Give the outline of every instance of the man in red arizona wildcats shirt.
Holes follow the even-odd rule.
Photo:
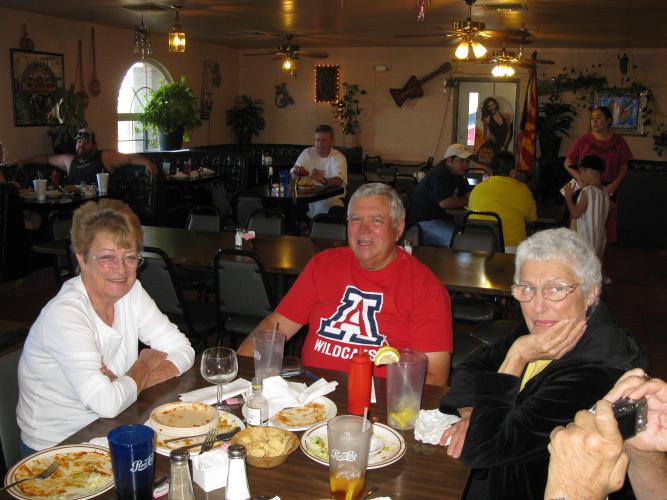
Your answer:
[[[308,332],[302,351],[303,365],[346,372],[349,361],[356,352],[368,352],[372,360],[380,346],[390,345],[396,348],[412,348],[426,353],[428,358],[427,383],[441,385],[447,381],[453,347],[452,336],[451,303],[447,291],[429,269],[396,245],[405,227],[405,210],[396,192],[384,183],[363,184],[352,196],[348,210],[348,246],[322,251],[313,257],[276,309],[257,326],[256,330],[271,330],[277,322],[280,330],[289,340],[303,325],[308,324]],[[248,337],[238,350],[241,355],[252,356],[252,339]],[[374,376],[385,376],[385,367],[375,367]]]

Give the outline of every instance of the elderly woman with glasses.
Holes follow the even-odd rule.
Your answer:
[[[590,407],[608,391],[625,370],[637,366],[646,367],[645,357],[632,338],[616,324],[605,306],[599,300],[601,276],[601,265],[592,247],[573,231],[562,228],[539,232],[521,243],[517,248],[515,282],[511,292],[520,304],[524,321],[513,333],[464,360],[454,372],[451,389],[441,400],[440,411],[447,413],[458,413],[462,420],[444,432],[441,441],[450,456],[458,458],[473,469],[466,499],[542,499],[547,477],[549,454],[547,449],[550,433],[555,426],[568,424],[580,409]]]
[[[71,233],[72,245],[80,270],[80,275],[64,283],[58,294],[44,307],[29,333],[19,364],[19,401],[17,409],[17,421],[21,430],[22,452],[26,453],[53,446],[98,418],[113,418],[132,404],[142,390],[183,373],[193,365],[194,352],[187,338],[162,314],[136,278],[138,268],[142,262],[143,233],[138,218],[126,204],[116,200],[105,199],[98,203],[90,202],[75,211]],[[139,340],[150,347],[138,352]]]

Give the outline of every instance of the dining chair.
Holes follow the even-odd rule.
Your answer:
[[[280,236],[284,234],[285,219],[284,214],[270,211],[263,209],[253,211],[248,220],[248,230],[255,231],[255,234],[259,236]]]
[[[249,251],[232,249],[221,249],[215,255],[213,263],[214,280],[219,328],[218,345],[222,345],[225,334],[229,335],[231,344],[235,349],[238,345],[238,338],[247,336],[265,316],[269,314],[275,308],[275,300],[263,264],[255,254]]]
[[[366,155],[362,163],[362,173],[371,172],[376,172],[377,168],[381,166],[383,162],[381,156]]]
[[[312,220],[310,225],[309,236],[310,238],[319,239],[325,239],[342,241],[346,241],[347,237],[347,228],[345,218],[329,214],[317,214]]]
[[[235,216],[237,226],[248,227],[251,214],[257,210],[261,210],[264,208],[260,197],[252,196],[238,196],[235,206],[236,207]]]
[[[366,175],[362,174],[349,173],[347,179],[345,198],[345,206],[348,206],[350,198],[359,187],[367,182]]]
[[[488,211],[471,211],[466,213],[463,217],[461,225],[462,232],[470,234],[487,234],[487,228],[490,228],[494,233],[496,241],[494,251],[505,253],[505,246],[503,232],[502,221],[500,217],[496,212]],[[483,217],[486,219],[481,219],[477,217]]]
[[[479,339],[478,339],[468,334],[459,332],[454,332],[454,350],[451,362],[451,370],[456,369],[466,358],[482,349],[486,344]]]
[[[151,175],[144,166],[134,165],[128,165],[115,169],[109,179],[109,196],[124,201],[138,216],[142,224],[148,225],[152,225],[156,222],[158,214],[158,181],[160,177],[157,175]]]
[[[416,178],[414,176],[406,174],[397,174],[394,178],[394,188],[403,202],[404,207],[406,211],[406,215],[410,213],[410,209],[411,203],[417,184]]]
[[[423,232],[421,226],[417,223],[412,223],[404,229],[403,234],[398,242],[402,245],[406,240],[410,240],[412,242],[412,246],[423,246]]]
[[[376,170],[376,174],[381,181],[389,184],[394,185],[396,174],[397,176],[397,169],[395,165],[382,164],[377,166]]]
[[[196,351],[202,351],[206,348],[208,336],[216,332],[218,328],[218,319],[215,304],[203,301],[188,301],[184,299],[171,260],[163,250],[155,247],[144,247],[142,254],[144,258],[144,262],[140,269],[138,277],[143,287],[155,302],[162,313],[169,317],[190,340]]]
[[[219,232],[222,228],[222,217],[217,207],[213,206],[196,205],[190,209],[186,224],[186,229],[189,231],[204,231]]]
[[[3,403],[0,407],[0,473],[3,477],[8,469],[21,458],[20,445],[20,431],[17,424],[16,415],[16,408],[18,401],[18,367],[23,345],[28,332],[24,330],[3,333],[0,337],[0,378],[3,382],[0,394]]]
[[[70,247],[70,232],[72,225],[73,215],[73,211],[54,211],[49,214],[48,219],[48,229],[51,240],[67,240],[67,251],[65,256],[54,256],[54,273],[57,285],[60,287],[64,281],[75,275],[74,266],[74,259]]]

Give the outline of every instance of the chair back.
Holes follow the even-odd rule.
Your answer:
[[[475,211],[466,213],[462,221],[461,227],[465,233],[475,233],[486,234],[487,228],[490,228],[494,233],[496,241],[494,251],[501,252],[505,252],[504,238],[503,234],[502,221],[500,217],[497,213],[489,211]],[[478,216],[486,217],[484,219],[479,219]]]
[[[16,407],[19,399],[18,390],[18,366],[24,342],[27,335],[26,331],[7,332],[0,337],[0,377],[3,382],[0,394],[2,401],[0,408],[0,444],[1,448],[0,461],[0,474],[4,475],[8,469],[21,458],[20,445],[20,430],[17,425],[16,414]]]
[[[409,214],[411,202],[417,185],[416,178],[411,175],[403,174],[397,174],[394,179],[394,187],[402,201],[407,214]]]
[[[219,232],[222,228],[222,218],[218,210],[215,206],[198,206],[191,207],[187,220],[186,229],[190,231],[204,231]]]
[[[221,180],[210,182],[209,189],[211,196],[212,202],[219,214],[223,217],[230,217],[232,214],[232,204],[224,182]]]
[[[26,244],[23,214],[20,200],[17,189],[12,184],[1,184],[0,189],[0,280],[4,282],[14,280],[26,276],[28,272],[28,254]]]
[[[284,215],[269,212],[263,209],[254,211],[250,216],[248,223],[248,230],[255,231],[255,234],[259,236],[280,236],[284,234]]]
[[[470,185],[475,185],[483,181],[484,176],[487,175],[487,171],[483,168],[477,167],[471,167],[467,169],[465,177],[468,181]]]
[[[275,304],[273,295],[262,263],[254,253],[242,250],[220,249],[214,257],[214,278],[216,297],[219,311],[223,316],[238,315],[250,316],[258,318],[258,322],[273,310]]]
[[[349,200],[354,193],[359,187],[367,182],[366,176],[363,174],[359,174],[349,173],[348,175],[346,188],[345,201],[346,207],[349,203]]]
[[[142,224],[149,225],[154,224],[157,218],[157,203],[158,175],[151,175],[144,166],[130,165],[117,168],[109,178],[109,196],[124,201],[138,216]]]
[[[379,178],[384,181],[393,183],[396,175],[397,175],[397,170],[396,166],[392,165],[383,165],[385,164],[377,166],[376,173]]]
[[[184,310],[182,296],[171,260],[163,250],[155,247],[144,247],[142,254],[144,257],[144,262],[139,271],[138,277],[143,287],[155,302],[160,310],[169,317],[176,316],[183,316],[188,313]]]
[[[362,166],[362,173],[369,172],[375,172],[382,164],[382,160],[381,156],[366,155],[363,161]]]
[[[347,237],[347,230],[346,223],[344,218],[332,216],[329,214],[318,214],[312,219],[309,235],[310,238],[319,239],[326,239],[342,241],[346,241]]]
[[[417,223],[414,223],[406,227],[400,240],[402,245],[408,239],[412,241],[413,246],[419,246],[423,245],[423,234],[421,226]]]
[[[473,251],[494,252],[496,251],[496,238],[492,228],[482,227],[478,231],[472,232],[463,232],[463,228],[458,228],[452,236],[450,244],[450,248],[457,250]]]
[[[48,224],[49,234],[52,240],[59,240],[66,239],[68,242],[67,247],[68,251],[66,256],[56,256],[54,267],[57,285],[62,285],[63,279],[67,279],[74,275],[74,261],[70,247],[70,232],[72,225],[73,215],[73,211],[54,211],[49,214],[48,219]]]
[[[262,210],[263,206],[260,198],[251,196],[238,196],[236,203],[236,219],[237,225],[247,227],[249,224],[249,220],[252,213],[258,210]]]

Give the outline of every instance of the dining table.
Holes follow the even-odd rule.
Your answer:
[[[462,292],[496,296],[510,296],[514,275],[514,255],[502,253],[472,252],[449,249],[444,247],[413,246],[413,255],[431,270],[435,275],[449,290]],[[205,268],[212,268],[214,254],[221,248],[234,248],[234,232],[224,232],[188,231],[184,229],[149,226],[142,226],[144,233],[144,245],[163,249],[175,265]],[[306,236],[283,235],[279,236],[258,236],[253,239],[244,241],[244,249],[252,251],[259,257],[268,273],[277,275],[298,276],[312,257],[323,250],[347,245],[343,241],[310,238]],[[31,246],[34,252],[61,256],[66,255],[66,240],[57,240]]]
[[[406,443],[406,453],[400,460],[384,467],[367,471],[365,492],[374,487],[378,488],[372,497],[388,496],[395,500],[402,498],[418,500],[447,499],[460,499],[469,476],[469,469],[459,461],[448,456],[444,447],[425,443],[415,440],[413,430],[398,431]],[[247,464],[247,473],[251,496],[270,498],[276,495],[285,500],[302,500],[324,499],[329,497],[329,475],[328,466],[315,462],[298,447],[284,463],[274,468],[256,468]],[[65,440],[62,444],[78,444],[106,435],[117,426],[128,424],[141,424],[147,422],[153,409],[168,402],[178,401],[179,395],[208,385],[200,373],[198,356],[193,367],[185,373],[141,392],[137,401],[115,418],[101,418],[93,422]],[[326,395],[337,406],[337,414],[347,414],[347,378],[345,373],[313,368],[308,368],[310,372],[329,381],[337,381],[338,385],[334,392]],[[371,403],[369,418],[386,425],[386,379],[375,377],[374,381],[377,403]],[[424,385],[421,409],[436,409],[447,388],[440,386]],[[239,376],[249,381],[253,376],[254,371],[252,358],[239,356]],[[168,476],[170,469],[169,459],[165,456],[155,454],[155,478]],[[196,499],[224,499],[224,488],[205,493],[197,484],[193,482]],[[100,499],[115,498],[115,493],[112,489],[96,497]],[[232,412],[241,418],[240,405],[231,405]],[[300,376],[288,380],[312,383],[310,379]],[[6,491],[0,493],[0,500],[11,497]],[[301,438],[301,432],[297,432],[297,437]]]

